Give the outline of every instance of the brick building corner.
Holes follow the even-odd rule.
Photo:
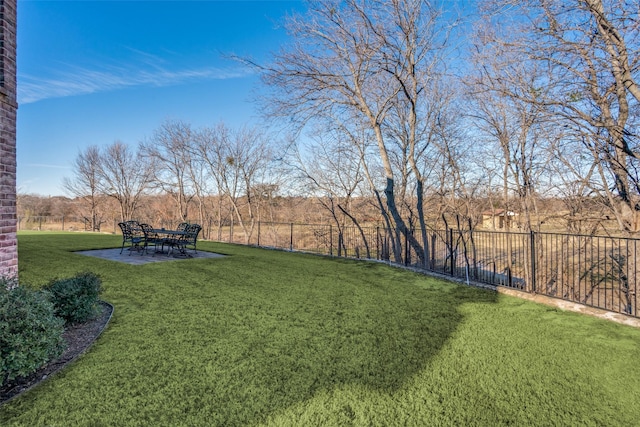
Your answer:
[[[17,0],[0,0],[0,276],[9,277],[16,277],[18,272],[17,231],[17,208],[16,171],[17,167],[16,150],[17,91],[16,71],[17,21]]]

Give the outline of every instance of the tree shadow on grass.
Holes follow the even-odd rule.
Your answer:
[[[21,398],[3,409],[2,420],[37,420],[43,411],[68,425],[89,417],[97,423],[140,424],[145,419],[149,425],[253,425],[276,420],[283,415],[293,420],[284,424],[300,424],[298,416],[320,396],[334,395],[337,400],[344,399],[340,391],[348,388],[366,390],[357,398],[368,399],[367,393],[388,396],[394,395],[427,368],[465,319],[461,306],[466,303],[495,303],[497,293],[457,285],[375,263],[335,260],[258,250],[232,248],[235,255],[213,265],[204,262],[150,265],[127,269],[127,281],[122,281],[122,272],[105,263],[94,266],[109,286],[109,296],[119,304],[119,318],[91,358],[94,365],[81,362],[68,378],[61,377],[27,398]],[[89,260],[64,252],[66,248],[56,248],[50,268],[56,271],[74,256],[74,269],[87,267]],[[318,412],[343,411],[348,419],[353,414],[346,404],[344,411],[331,407],[319,407]],[[341,418],[311,424],[341,424]],[[35,260],[22,264],[36,269]],[[382,425],[393,423],[393,418],[381,421]],[[42,254],[42,243],[33,252]],[[68,413],[68,406],[73,403],[75,410]]]
[[[497,293],[449,283],[405,272],[388,272],[385,267],[367,264],[356,266],[374,277],[368,286],[343,284],[330,290],[307,288],[299,291],[293,285],[277,298],[290,300],[283,307],[297,307],[293,312],[279,311],[278,307],[265,304],[262,308],[266,311],[261,326],[263,332],[252,337],[247,345],[251,350],[250,356],[255,362],[243,366],[249,388],[256,393],[247,399],[247,389],[240,391],[236,398],[247,403],[255,413],[255,419],[245,420],[251,423],[265,421],[264,416],[272,417],[321,393],[348,387],[356,387],[388,395],[395,393],[427,366],[429,362],[442,348],[464,318],[458,307],[469,302],[494,303],[497,299]],[[234,390],[228,390],[230,400],[234,399]],[[394,278],[402,279],[394,282],[386,281]]]

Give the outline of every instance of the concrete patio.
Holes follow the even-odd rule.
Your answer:
[[[135,265],[141,265],[150,263],[174,261],[181,261],[197,259],[205,259],[210,258],[212,259],[224,257],[224,255],[198,250],[196,254],[192,251],[188,251],[191,258],[176,254],[154,253],[153,251],[143,254],[136,252],[130,253],[128,247],[125,247],[121,254],[120,248],[79,251],[74,253],[114,261]]]

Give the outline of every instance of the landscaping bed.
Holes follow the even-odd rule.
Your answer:
[[[107,325],[113,312],[113,307],[109,304],[105,302],[100,302],[101,309],[99,315],[87,322],[66,327],[63,336],[64,340],[66,344],[66,348],[60,357],[48,363],[29,376],[17,378],[8,382],[0,387],[0,405],[26,391],[58,372],[85,352],[95,341]]]

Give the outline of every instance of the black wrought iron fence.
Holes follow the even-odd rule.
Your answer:
[[[93,221],[89,218],[69,215],[70,216],[28,216],[18,217],[17,226],[18,231],[89,231],[109,233],[120,233],[120,229],[118,226],[119,219],[102,219],[98,221]],[[165,228],[170,229],[174,228],[182,221],[178,220],[159,220],[155,221],[149,218],[143,218],[137,217],[136,220],[157,226],[159,228]],[[215,237],[211,233],[212,221],[203,224],[202,237],[207,239]],[[198,220],[189,220],[190,223],[198,223]]]
[[[17,218],[17,229],[20,231],[32,230],[33,231],[102,231],[111,232],[113,227],[103,221],[92,226],[91,221],[87,218],[72,216],[22,216]]]
[[[398,236],[383,227],[340,227],[325,225],[259,222],[248,237],[239,227],[234,231],[226,230],[219,234],[221,241],[344,257],[381,260],[443,274],[470,281],[506,287],[557,298],[636,317],[640,315],[637,295],[639,274],[638,255],[639,239],[550,233],[532,233],[451,229],[429,230],[427,234],[428,245],[424,244],[422,234],[418,229],[412,232],[420,247],[425,248],[419,254],[404,235]],[[392,239],[397,239],[399,243],[393,251]]]
[[[218,224],[209,220],[203,227],[202,238],[226,242],[343,257],[380,260],[435,272],[466,280],[511,288],[557,298],[640,318],[637,292],[640,275],[638,259],[639,239],[554,233],[529,233],[480,230],[430,229],[425,233],[427,241],[425,246],[422,230],[413,230],[412,235],[418,244],[420,254],[407,238],[382,227],[363,227],[264,222],[258,222],[251,225]],[[92,230],[89,222],[86,218],[64,217],[31,217],[19,219],[19,230]],[[99,231],[117,233],[116,221],[102,224]],[[164,222],[153,225],[170,228],[178,223]]]

